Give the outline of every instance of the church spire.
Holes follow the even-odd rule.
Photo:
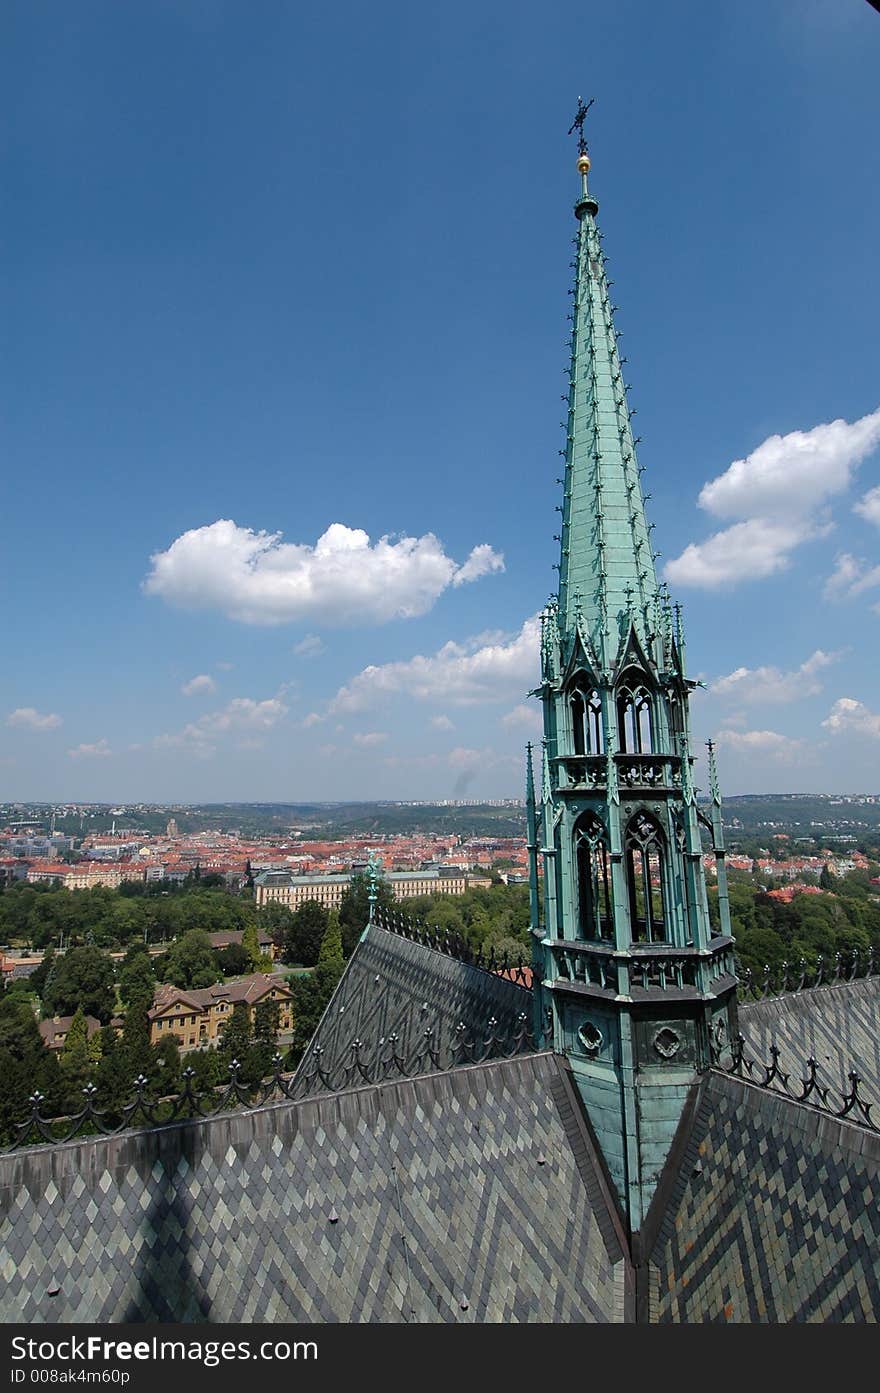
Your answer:
[[[600,235],[596,220],[599,205],[587,186],[591,164],[583,134],[583,120],[589,107],[580,102],[573,129],[579,128],[578,170],[582,188],[574,209],[578,224],[575,245],[571,351],[560,562],[559,621],[563,631],[572,632],[579,624],[604,662],[614,662],[632,624],[645,651],[654,656],[659,637],[654,620],[660,602],[649,528],[646,518],[624,375],[625,360],[620,357]]]
[[[657,583],[598,227],[598,204],[587,183],[591,165],[582,128],[589,106],[581,102],[573,125],[579,136],[576,259],[559,594],[542,613],[541,663],[544,730],[540,798],[529,776],[528,811],[537,1030],[552,1029],[553,1048],[566,1055],[632,1231],[641,1229],[695,1075],[711,1065],[713,1048],[736,1034],[735,981],[717,781],[712,763],[713,812],[703,813],[693,784],[688,703],[694,684],[685,676],[682,614]],[[717,913],[710,914],[702,838],[705,833],[714,849],[718,881]]]

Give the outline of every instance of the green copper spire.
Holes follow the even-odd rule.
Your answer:
[[[596,223],[598,204],[587,188],[590,163],[581,131],[581,151],[578,161],[582,192],[574,207],[578,225],[575,247],[571,353],[561,545],[559,604],[561,624],[569,631],[579,626],[603,665],[614,660],[632,622],[644,649],[652,651],[657,640],[656,623],[659,594],[623,374],[624,361],[619,354],[600,235]]]
[[[712,809],[703,811],[694,782],[688,707],[693,684],[685,674],[682,612],[657,581],[596,219],[598,206],[587,185],[590,162],[582,132],[588,107],[578,102],[580,195],[574,208],[578,223],[559,594],[543,609],[541,631],[542,758],[538,793],[528,758],[527,805],[537,1029],[552,1030],[552,1046],[567,1057],[631,1230],[640,1231],[695,1077],[736,1030],[735,987],[717,778],[711,750]],[[717,913],[711,914],[703,861],[703,836],[713,850],[718,882]]]

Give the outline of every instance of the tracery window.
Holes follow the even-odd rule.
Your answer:
[[[586,939],[613,939],[613,921],[610,859],[605,826],[595,814],[585,814],[577,823],[575,829],[575,852],[577,879],[579,937]]]
[[[617,696],[617,712],[618,734],[621,753],[651,753],[654,749],[654,729],[652,694],[643,686],[626,684],[619,689]]]
[[[569,701],[572,729],[574,754],[579,755],[597,755],[605,752],[601,696],[595,689],[586,691],[576,686],[571,693]]]
[[[644,812],[637,812],[626,829],[625,848],[630,914],[633,940],[637,942],[666,942],[665,872],[666,844],[657,822]]]

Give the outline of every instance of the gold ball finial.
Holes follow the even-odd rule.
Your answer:
[[[577,168],[579,173],[584,176],[587,175],[591,167],[591,162],[589,157],[586,152],[580,154],[577,163]]]

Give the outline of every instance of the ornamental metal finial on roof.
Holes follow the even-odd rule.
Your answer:
[[[382,872],[382,861],[375,851],[371,850],[368,856],[366,871],[366,877],[368,885],[369,917],[369,923],[373,923],[377,896],[377,885],[378,879]]]
[[[572,135],[577,129],[578,135],[578,147],[579,155],[584,155],[588,152],[584,132],[584,124],[587,114],[596,99],[592,98],[585,104],[579,95],[577,111],[573,122],[568,131],[568,135]]]

